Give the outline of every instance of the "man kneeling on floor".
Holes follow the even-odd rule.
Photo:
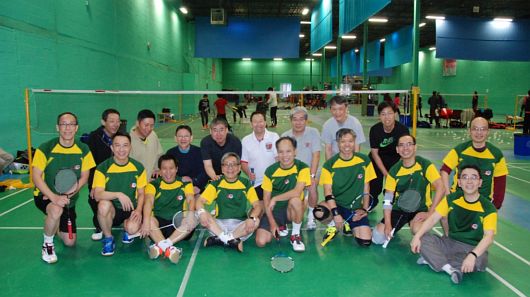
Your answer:
[[[482,179],[479,168],[474,165],[465,165],[458,171],[458,185],[462,188],[463,194],[457,192],[450,194],[443,199],[413,238],[410,244],[412,252],[421,254],[417,264],[427,264],[437,272],[444,271],[449,274],[453,283],[457,284],[461,282],[463,274],[478,271],[485,271],[487,265],[488,249],[493,242],[497,227],[497,210],[488,197],[480,194],[478,190],[482,183]],[[436,235],[426,234],[442,217],[446,217],[449,225],[448,236],[440,237]]]
[[[222,246],[228,246],[242,252],[243,250],[243,241],[249,238],[259,225],[259,216],[261,213],[261,207],[255,190],[249,180],[244,177],[239,176],[241,169],[240,157],[237,154],[229,152],[224,154],[221,160],[222,171],[223,175],[221,179],[211,182],[206,188],[196,202],[196,214],[202,226],[206,227],[212,235],[205,240],[204,245],[205,247],[217,245]],[[204,204],[211,204],[216,201],[216,215],[215,220],[204,208]],[[247,217],[247,201],[253,206]]]

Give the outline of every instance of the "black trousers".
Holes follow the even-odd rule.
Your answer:
[[[206,111],[200,111],[202,126],[206,126],[208,123],[208,112]]]
[[[530,114],[525,114],[524,118],[523,129],[523,134],[530,134]]]
[[[276,116],[277,110],[277,106],[273,107],[271,107],[270,111],[271,117],[271,121],[273,126],[276,126],[277,124],[277,114]]]

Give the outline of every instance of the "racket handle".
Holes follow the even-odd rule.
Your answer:
[[[351,230],[351,228],[348,222],[346,220],[344,224],[344,229],[346,232],[350,232]]]
[[[322,247],[325,247],[327,244],[328,243],[334,238],[335,234],[334,231],[332,234],[331,232],[321,244]]]
[[[70,219],[68,219],[67,223],[68,237],[69,239],[73,239],[73,228],[72,223]]]
[[[138,232],[134,234],[129,234],[128,237],[129,239],[133,239],[141,236],[141,234],[142,233]]]
[[[395,228],[393,228],[390,234],[389,238],[386,239],[382,246],[383,248],[387,248],[388,245],[390,241],[394,234],[395,230]]]

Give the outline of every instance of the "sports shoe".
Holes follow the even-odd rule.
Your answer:
[[[227,242],[227,246],[236,250],[241,253],[242,251],[243,253],[243,245],[242,241],[238,238],[236,239],[232,239]]]
[[[337,233],[337,230],[335,226],[328,226],[326,230],[325,235],[323,237],[323,241],[324,241],[330,237],[332,238],[330,240],[334,239]]]
[[[419,265],[426,265],[429,263],[421,256],[417,259],[416,263]]]
[[[209,237],[205,239],[204,243],[204,247],[217,246],[224,246],[224,243],[218,238],[220,237],[214,236],[209,236]]]
[[[295,252],[304,252],[305,250],[305,246],[303,242],[300,234],[296,234],[298,235],[291,235],[290,239],[292,247]]]
[[[124,231],[123,234],[122,239],[122,243],[129,244],[133,242],[134,242],[134,238],[129,238],[129,234],[128,233]]]
[[[42,248],[42,260],[50,264],[56,263],[58,259],[55,253],[53,242],[52,244],[48,243],[43,243]]]
[[[172,263],[177,264],[179,261],[182,255],[182,249],[178,248],[174,246],[169,246],[165,251],[165,257],[169,259]]]
[[[278,227],[279,232],[278,233],[280,237],[285,237],[289,235],[289,231],[287,226],[285,225],[283,225]]]
[[[104,256],[111,256],[114,254],[115,246],[114,238],[112,237],[106,237],[101,240],[103,245],[103,247],[101,253]]]
[[[103,238],[103,234],[102,231],[99,231],[98,233],[97,229],[91,236],[91,239],[94,241],[99,241]]]
[[[317,226],[315,220],[308,220],[306,226],[307,230],[315,230]]]
[[[151,244],[149,248],[148,254],[150,259],[157,259],[162,253],[163,255],[163,251],[158,245],[154,244]]]
[[[461,271],[455,269],[451,274],[450,276],[451,280],[454,284],[459,284],[461,281],[463,276]]]

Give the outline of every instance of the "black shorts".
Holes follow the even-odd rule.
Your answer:
[[[130,217],[132,212],[130,211],[124,211],[123,209],[114,207],[115,209],[115,215],[112,222],[112,227],[120,226],[122,223]]]
[[[169,238],[171,235],[175,230],[174,226],[172,224],[172,220],[168,220],[157,216],[154,217],[158,221],[159,227],[163,227],[169,225],[171,226],[160,229],[164,238]],[[186,241],[191,239],[196,229],[195,228],[190,232],[191,233],[182,240]]]
[[[62,232],[68,232],[68,213],[70,214],[70,218],[72,223],[72,227],[73,233],[76,233],[77,227],[76,223],[76,219],[77,215],[76,214],[75,207],[68,208],[64,206],[63,212],[60,218],[59,229]],[[34,196],[34,202],[37,208],[42,211],[47,216],[46,208],[52,201],[48,199],[44,200],[42,195]]]
[[[337,205],[337,209],[339,213],[343,218],[345,220],[349,218],[348,223],[351,229],[352,229],[363,226],[368,226],[369,228],[369,223],[368,216],[366,216],[361,219],[357,221],[353,221],[353,219],[352,212],[347,208]]]
[[[287,212],[287,208],[275,208],[273,211],[273,216],[278,226],[284,226],[286,225],[291,222],[288,219]],[[264,229],[268,231],[270,231],[270,224],[268,218],[266,214],[264,214],[261,220],[258,228]]]
[[[261,202],[263,199],[263,190],[261,186],[261,185],[257,186],[256,185],[255,190],[258,198]]]
[[[399,210],[392,210],[391,215],[391,222],[392,228],[395,228],[395,233],[399,231],[403,226],[411,221],[415,216],[418,212],[415,212],[409,213]],[[384,224],[385,222],[384,217],[380,222]]]

